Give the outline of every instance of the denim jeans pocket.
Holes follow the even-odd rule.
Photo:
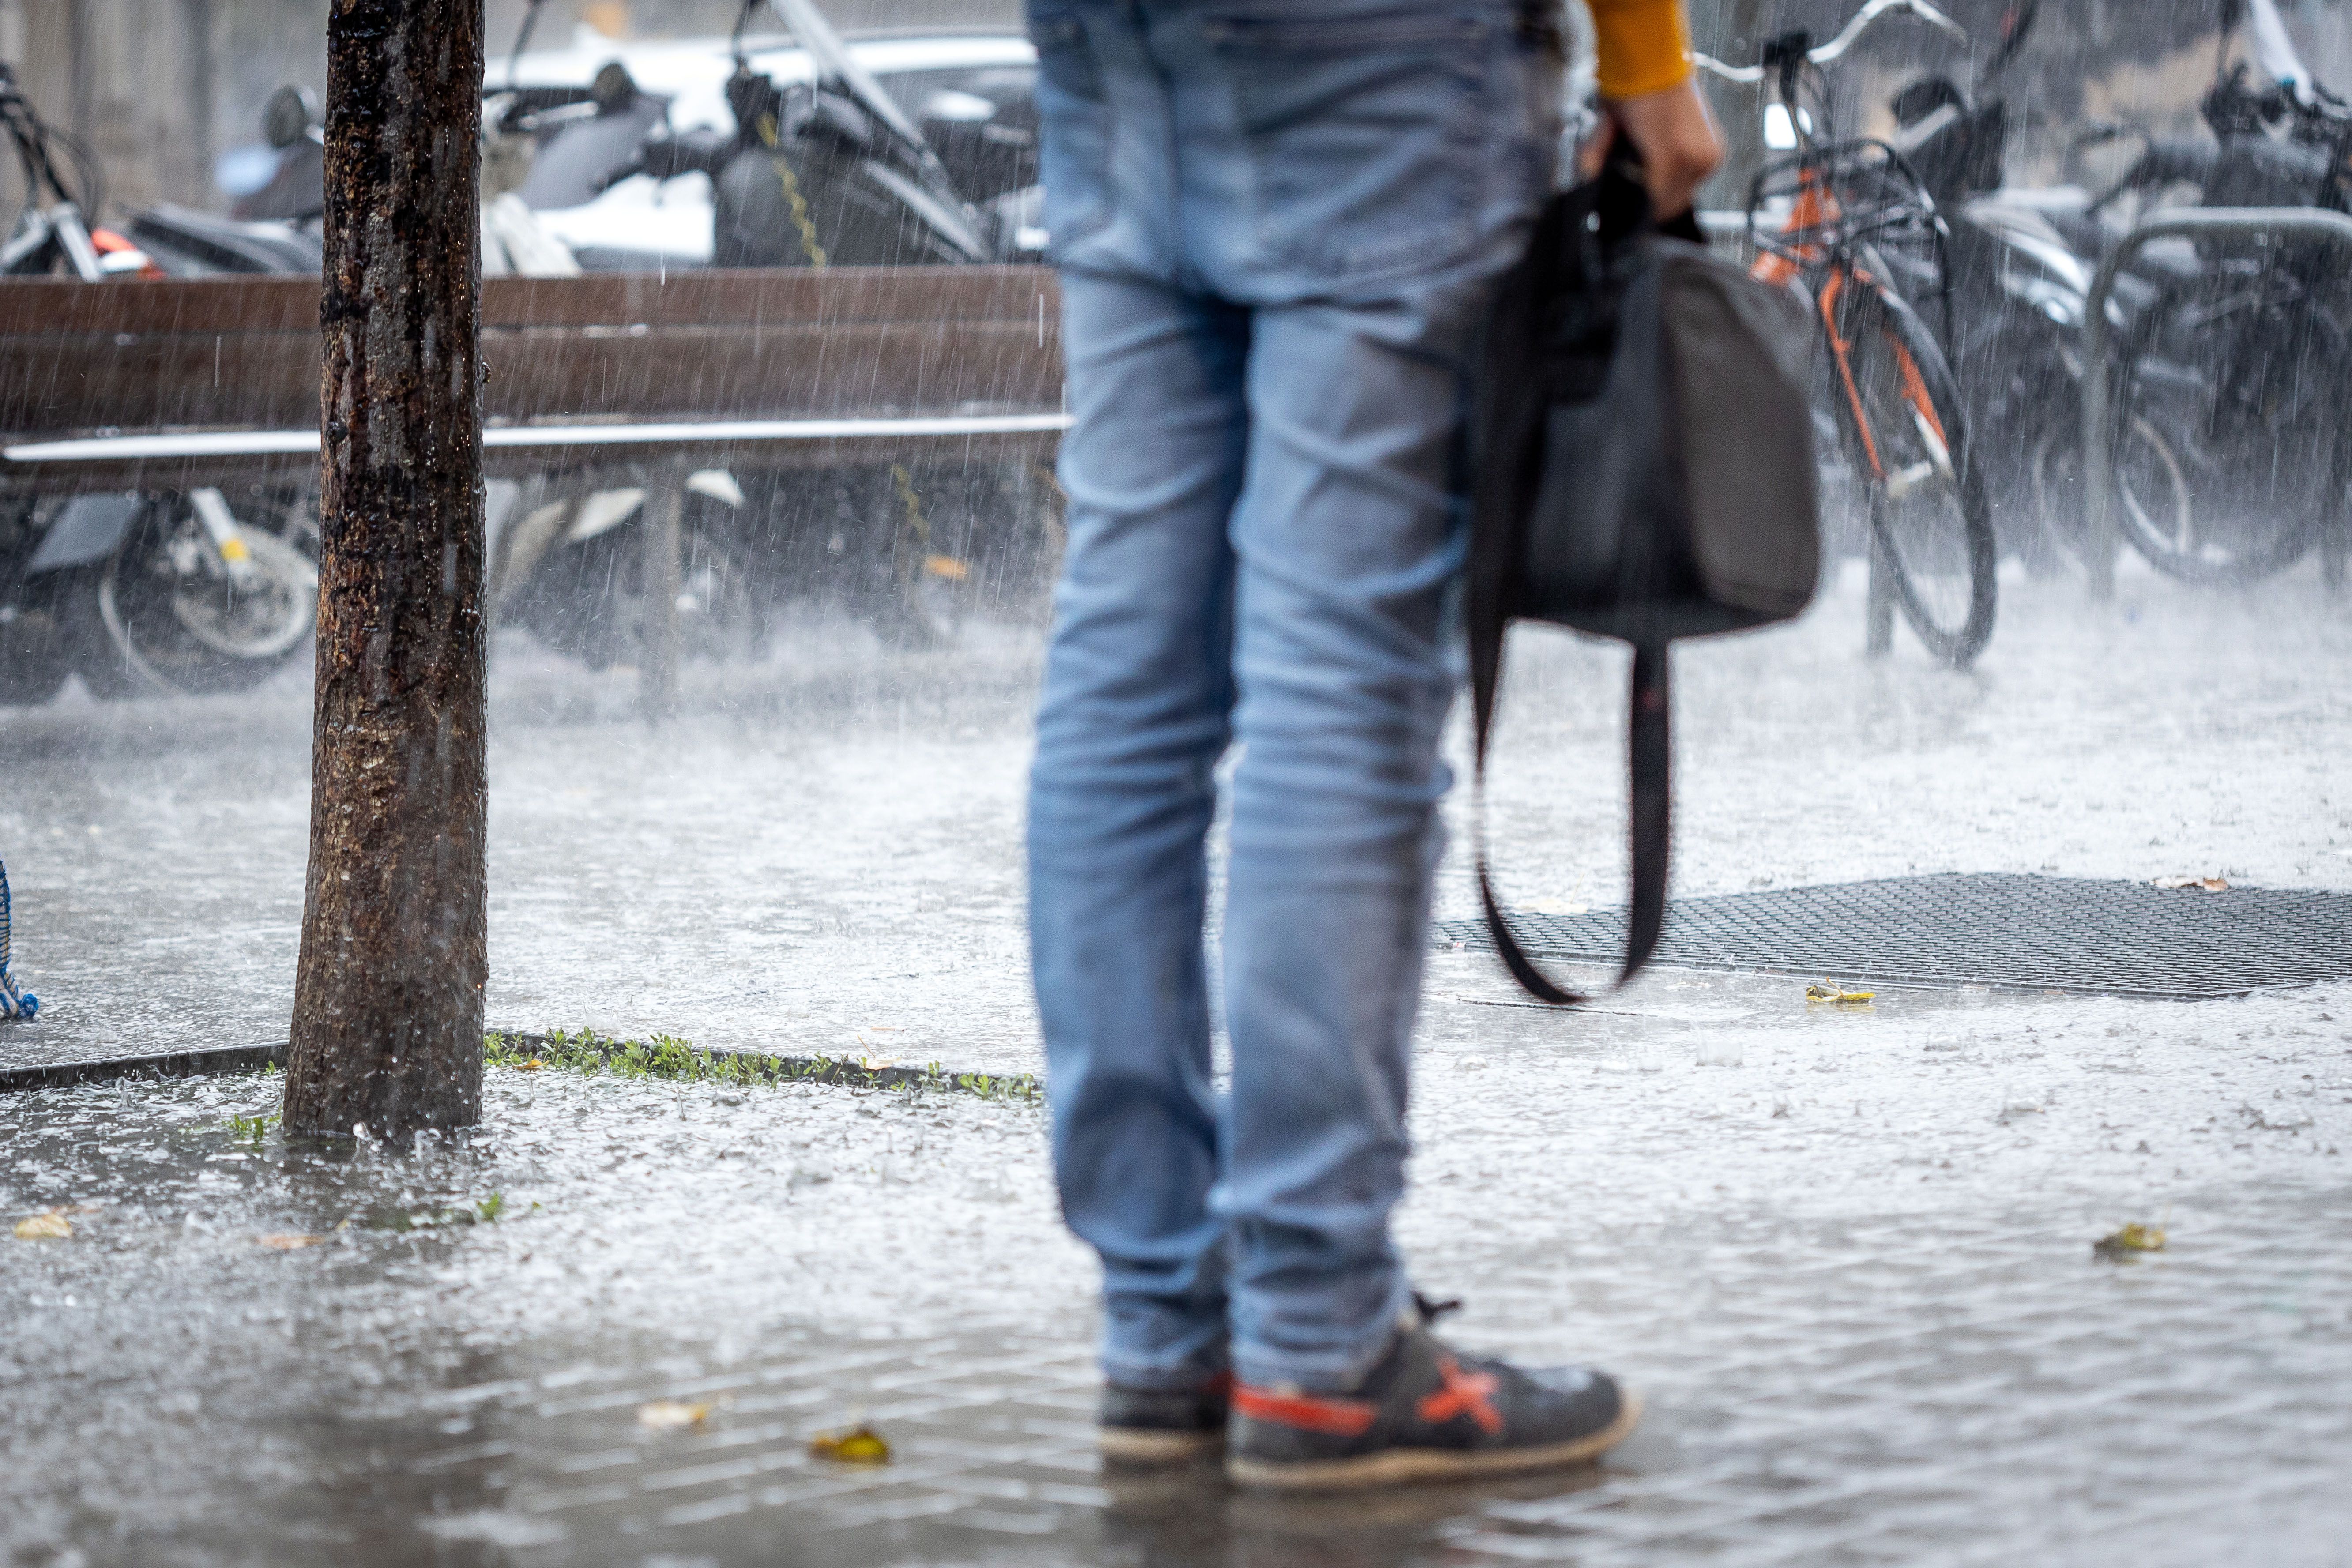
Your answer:
[[[1081,16],[1039,8],[1032,10],[1028,28],[1038,56],[1037,101],[1041,123],[1041,179],[1045,188],[1045,218],[1055,251],[1106,225],[1111,216],[1112,113],[1104,87],[1102,70]]]
[[[1354,284],[1390,274],[1438,269],[1460,258],[1477,243],[1484,174],[1482,160],[1497,112],[1498,29],[1508,26],[1507,11],[1486,3],[1457,6],[1424,5],[1370,11],[1334,5],[1264,5],[1250,12],[1223,11],[1203,17],[1202,34],[1220,61],[1250,164],[1257,241],[1270,258],[1328,284]]]

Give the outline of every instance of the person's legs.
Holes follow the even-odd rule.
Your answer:
[[[1147,283],[1072,275],[1064,283],[1070,399],[1078,420],[1060,457],[1069,536],[1038,724],[1029,837],[1033,963],[1046,1046],[1055,1161],[1064,1210],[1071,1227],[1101,1253],[1105,1273],[1103,1364],[1113,1385],[1142,1390],[1195,1387],[1226,1364],[1223,1234],[1206,1208],[1218,1143],[1202,939],[1207,874],[1202,843],[1215,805],[1212,771],[1228,742],[1233,567],[1225,530],[1243,472],[1247,319],[1240,312]]]
[[[1223,0],[1161,10],[1152,43],[1171,81],[1181,252],[1208,289],[1253,307],[1248,483],[1235,512],[1237,741],[1223,963],[1234,1075],[1225,1161],[1213,1203],[1234,1244],[1234,1355],[1241,1382],[1344,1387],[1382,1355],[1411,1296],[1387,1231],[1402,1187],[1408,1042],[1417,1004],[1443,774],[1435,751],[1454,680],[1441,624],[1464,544],[1459,461],[1473,347],[1493,279],[1514,258],[1549,181],[1561,64],[1539,0],[1473,0],[1411,6],[1386,0]]]
[[[1418,992],[1442,774],[1434,752],[1453,688],[1442,625],[1462,539],[1457,460],[1467,362],[1488,279],[1508,262],[1548,182],[1560,61],[1538,0],[1470,0],[1439,8],[1380,0],[1167,0],[1150,5],[1034,0],[1049,224],[1063,267],[1075,428],[1064,449],[1073,534],[1047,678],[1032,800],[1033,936],[1064,1211],[1105,1262],[1105,1451],[1167,1458],[1211,1431],[1226,1394],[1210,1379],[1234,1358],[1229,1473],[1254,1485],[1311,1486],[1568,1463],[1622,1437],[1633,1409],[1597,1373],[1539,1374],[1460,1356],[1427,1332],[1387,1235],[1402,1181],[1407,1044]],[[1224,968],[1235,1091],[1222,1141],[1211,1090],[1201,939],[1212,770],[1228,738],[1228,711],[1244,751],[1236,776]]]
[[[1388,1235],[1388,1214],[1402,1192],[1408,1047],[1418,996],[1444,769],[1435,755],[1454,679],[1444,635],[1445,598],[1461,561],[1463,533],[1454,471],[1482,286],[1472,280],[1374,305],[1307,304],[1259,310],[1250,367],[1251,477],[1232,524],[1239,561],[1236,732],[1244,749],[1233,784],[1232,861],[1224,932],[1227,1017],[1234,1060],[1229,1161],[1214,1203],[1234,1234],[1235,1373],[1244,1383],[1344,1388],[1383,1353],[1411,1295]]]

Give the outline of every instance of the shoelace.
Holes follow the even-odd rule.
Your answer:
[[[1435,1300],[1415,1290],[1412,1294],[1412,1300],[1423,1327],[1428,1327],[1444,1315],[1462,1310],[1465,1302],[1459,1298]]]

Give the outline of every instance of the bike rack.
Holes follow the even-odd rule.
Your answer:
[[[2352,251],[2352,216],[2321,209],[2273,207],[2215,207],[2156,217],[2137,225],[2100,265],[2084,310],[2084,364],[2082,395],[2086,528],[2094,597],[2110,598],[2121,541],[2114,513],[2109,370],[2107,357],[2110,326],[2106,310],[2116,279],[2125,265],[2150,243],[2162,238],[2219,234],[2243,237],[2306,237],[2332,241]]]

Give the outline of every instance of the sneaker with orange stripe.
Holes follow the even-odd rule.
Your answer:
[[[1580,1368],[1526,1369],[1455,1352],[1429,1332],[1428,1321],[1444,1309],[1417,1302],[1387,1352],[1354,1389],[1344,1394],[1311,1393],[1295,1387],[1234,1385],[1225,1468],[1234,1482],[1263,1489],[1340,1489],[1405,1481],[1516,1473],[1568,1467],[1592,1460],[1630,1435],[1639,1417],[1639,1400],[1600,1372]]]

